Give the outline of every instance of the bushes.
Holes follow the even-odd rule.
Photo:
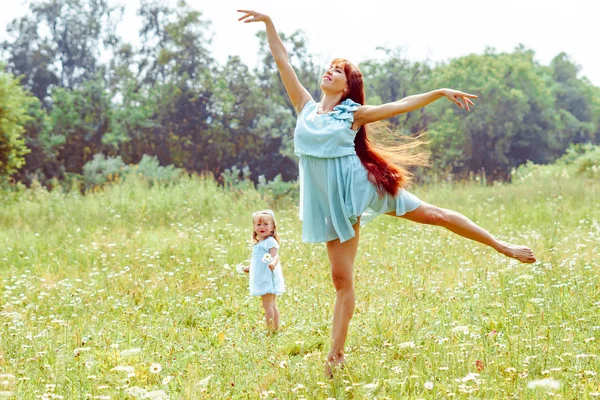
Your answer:
[[[564,155],[553,164],[543,165],[534,164],[531,160],[512,171],[512,176],[513,182],[524,182],[536,179],[550,178],[563,179],[573,176],[580,176],[588,178],[600,178],[600,146],[596,146],[589,144],[577,144],[569,147]]]
[[[231,191],[242,193],[249,190],[255,190],[260,194],[262,199],[268,203],[270,207],[275,208],[288,206],[292,203],[296,203],[299,197],[299,187],[297,181],[283,181],[281,174],[276,175],[273,180],[268,181],[264,175],[259,175],[257,185],[250,179],[251,173],[250,169],[246,166],[241,170],[234,165],[231,169],[227,169],[221,175],[223,186]]]
[[[114,157],[107,157],[102,154],[96,154],[93,159],[84,165],[83,170],[83,179],[86,190],[100,187],[108,183],[121,180],[130,175],[136,175],[145,179],[151,186],[156,184],[172,182],[182,175],[182,170],[171,165],[167,166],[160,166],[158,159],[144,154],[138,165],[125,165],[120,156]]]

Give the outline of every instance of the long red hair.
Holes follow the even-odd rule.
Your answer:
[[[360,126],[355,138],[355,149],[357,154],[368,173],[369,180],[376,186],[378,192],[381,196],[386,192],[394,196],[411,181],[412,175],[407,169],[407,167],[427,164],[427,156],[422,152],[411,151],[420,146],[423,142],[416,140],[406,144],[399,144],[388,146],[376,145],[370,141],[366,126]],[[359,69],[347,60],[342,58],[332,60],[331,65],[341,66],[346,76],[349,90],[341,100],[350,99],[362,105],[365,105],[365,96],[363,76]]]

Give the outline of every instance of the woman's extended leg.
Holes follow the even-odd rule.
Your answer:
[[[504,242],[497,239],[488,232],[477,225],[464,215],[454,211],[437,207],[427,203],[423,202],[418,208],[401,216],[400,217],[416,222],[426,224],[442,226],[457,234],[466,238],[480,242],[493,248],[505,256],[513,258],[525,263],[531,263],[537,261],[532,250],[526,246],[516,245]],[[387,214],[395,216],[394,211]]]
[[[343,364],[344,360],[344,350],[350,321],[353,315],[355,306],[355,297],[353,279],[353,268],[359,240],[360,223],[354,224],[355,237],[345,242],[340,243],[339,239],[327,242],[327,249],[331,267],[332,282],[336,291],[336,295],[332,327],[332,338],[331,347],[328,356],[325,371],[326,376],[331,377],[333,373],[332,367]]]

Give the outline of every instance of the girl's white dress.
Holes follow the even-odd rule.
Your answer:
[[[250,265],[249,278],[249,287],[251,296],[261,296],[267,294],[274,294],[279,295],[285,292],[285,285],[280,262],[278,262],[273,272],[268,266],[268,262],[263,262],[263,257],[273,248],[279,248],[278,242],[272,237],[268,237],[267,239],[260,241],[253,246],[252,256]]]

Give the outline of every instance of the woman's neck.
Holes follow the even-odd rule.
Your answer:
[[[320,102],[321,108],[320,112],[324,113],[333,111],[334,107],[340,104],[342,96],[341,94],[331,95],[326,95],[328,94],[324,95]]]

